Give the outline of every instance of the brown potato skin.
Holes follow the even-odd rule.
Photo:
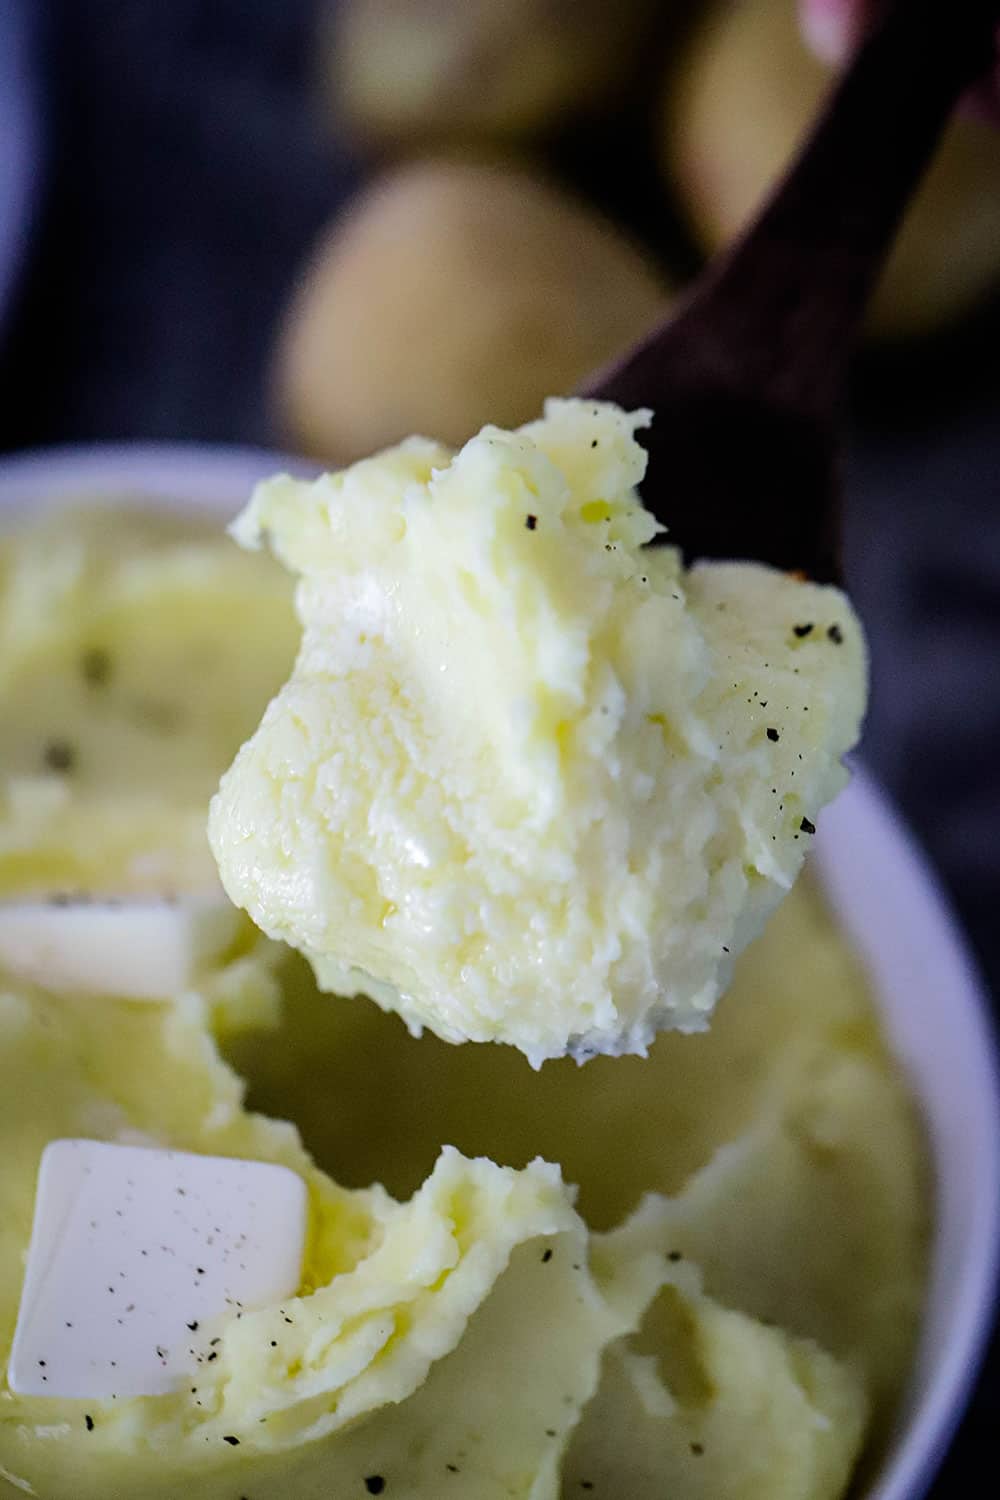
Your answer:
[[[660,116],[661,159],[701,246],[710,254],[732,239],[749,218],[803,136],[833,77],[808,49],[799,32],[793,0],[741,0],[728,4],[715,2],[709,8],[665,81]],[[975,119],[960,116],[951,124],[928,175],[910,209],[873,303],[868,330],[881,338],[925,334],[969,312],[1000,279],[1000,133]],[[891,100],[886,102],[887,128],[891,128]]]
[[[652,0],[489,0],[339,0],[326,26],[321,52],[324,85],[336,118],[364,137],[387,146],[432,141],[512,140],[548,131],[578,111],[602,106],[626,85],[644,35],[657,7]]]
[[[536,417],[546,395],[569,394],[586,375],[629,345],[667,310],[666,285],[635,248],[592,210],[526,169],[440,160],[414,163],[385,176],[360,195],[322,239],[285,316],[275,367],[275,398],[284,435],[302,451],[331,463],[346,463],[417,432],[458,446],[488,421],[508,427]]]

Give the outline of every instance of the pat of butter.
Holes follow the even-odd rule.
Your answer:
[[[0,904],[0,969],[52,991],[157,1001],[172,998],[192,984],[200,971],[230,946],[239,930],[240,914],[220,896],[215,901],[27,901]]]
[[[303,1178],[281,1165],[77,1140],[59,1140],[47,1146],[40,1165],[34,1219],[16,1331],[8,1371],[8,1384],[16,1394],[85,1398],[147,1396],[167,1393],[189,1378],[202,1352],[196,1336],[203,1323],[289,1297],[298,1289],[306,1240],[307,1196]]]

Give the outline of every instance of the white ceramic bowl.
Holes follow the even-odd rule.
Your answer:
[[[962,939],[934,877],[884,795],[861,771],[824,817],[814,850],[826,888],[874,977],[885,1023],[922,1106],[935,1174],[935,1229],[931,1275],[921,1343],[910,1385],[884,1459],[863,1500],[918,1500],[926,1491],[962,1411],[989,1334],[1000,1254],[1000,1088],[988,1007]],[[312,472],[303,462],[258,450],[163,445],[57,449],[0,460],[0,518],[40,503],[92,496],[170,500],[229,516],[245,501],[254,482],[280,469]]]

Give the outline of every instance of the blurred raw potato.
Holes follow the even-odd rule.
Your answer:
[[[832,76],[807,48],[798,31],[794,0],[739,0],[731,4],[713,5],[668,79],[662,114],[663,156],[667,169],[679,189],[696,234],[709,252],[731,239],[753,212],[807,130]],[[875,300],[870,320],[870,330],[884,336],[923,333],[968,311],[1000,276],[1000,133],[973,119],[959,118],[950,126],[936,159],[910,211]],[[886,129],[892,129],[893,100],[886,99]]]
[[[546,129],[580,108],[603,104],[627,79],[653,8],[652,0],[572,0],[351,0],[341,0],[326,30],[324,69],[337,116],[364,134],[389,142],[435,139],[487,139],[520,137]]]
[[[625,348],[664,312],[668,301],[662,281],[625,239],[588,208],[526,170],[452,162],[423,162],[399,170],[362,195],[322,242],[287,315],[278,356],[276,395],[283,425],[299,449],[333,463],[346,463],[416,432],[458,445],[489,422],[511,427],[537,416],[546,395],[570,393],[586,374]]]

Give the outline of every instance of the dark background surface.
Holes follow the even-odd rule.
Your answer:
[[[29,20],[44,105],[45,182],[12,315],[0,333],[0,451],[69,440],[176,439],[271,444],[265,380],[277,320],[312,239],[362,178],[365,165],[334,140],[313,90],[315,0],[0,0],[0,47],[7,27]],[[899,801],[945,880],[995,995],[1000,988],[1000,317],[995,307],[931,347],[867,360],[858,373],[848,469],[848,577],[872,641],[875,680],[864,754]],[[1000,1472],[995,1426],[1000,1414],[1000,1360],[994,1355],[933,1493],[936,1498],[989,1492]]]

